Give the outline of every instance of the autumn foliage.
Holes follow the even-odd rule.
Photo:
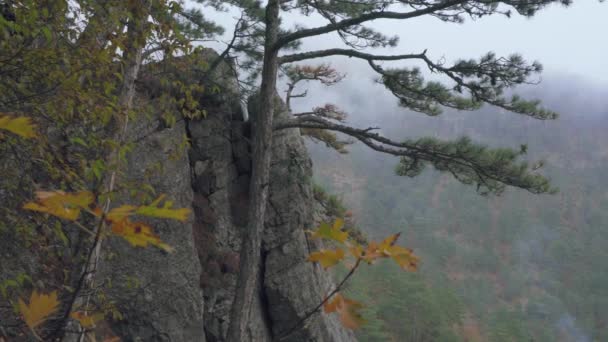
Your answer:
[[[395,245],[399,237],[399,233],[392,235],[380,242],[371,241],[364,245],[350,238],[348,232],[343,230],[345,220],[338,218],[332,224],[322,223],[315,231],[308,231],[312,239],[324,239],[336,247],[329,249],[321,249],[310,254],[308,261],[318,263],[326,270],[342,262],[352,265],[348,273],[339,285],[323,301],[323,308],[326,313],[337,313],[343,325],[348,328],[356,330],[364,321],[359,311],[364,305],[343,296],[340,291],[345,283],[355,272],[362,262],[372,264],[379,260],[388,258],[393,259],[404,271],[416,271],[420,259],[410,249]]]

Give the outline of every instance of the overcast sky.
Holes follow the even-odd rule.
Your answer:
[[[601,3],[596,0],[576,0],[568,9],[557,4],[540,12],[531,19],[518,16],[508,19],[502,16],[494,16],[475,21],[468,20],[465,24],[444,23],[434,18],[427,17],[404,21],[392,20],[380,20],[373,22],[372,26],[390,35],[396,34],[401,37],[399,46],[380,53],[404,53],[419,52],[427,48],[430,56],[434,58],[444,57],[449,61],[459,58],[479,57],[486,52],[493,51],[500,55],[507,55],[514,52],[520,53],[530,60],[538,60],[544,65],[547,74],[573,77],[601,85],[608,84],[608,3]],[[336,46],[339,42],[335,35],[327,35],[322,38],[304,40],[304,49],[316,49]],[[323,24],[323,22],[308,18],[288,17],[286,21],[290,24],[294,19],[307,26]],[[216,19],[230,31],[233,24],[230,16],[212,16],[209,11],[205,11],[207,15]],[[349,72],[360,72],[357,64],[348,67]]]

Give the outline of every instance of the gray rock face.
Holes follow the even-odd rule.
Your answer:
[[[104,254],[99,265],[98,282],[111,278],[112,286],[103,286],[107,297],[111,299],[124,318],[111,323],[111,330],[125,341],[204,341],[202,293],[197,281],[200,268],[193,240],[192,217],[187,223],[171,220],[149,220],[160,238],[176,250],[171,254],[153,247],[143,248],[135,248],[122,239],[116,238],[107,239],[103,245]],[[139,141],[129,155],[125,174],[118,181],[149,184],[159,193],[166,194],[174,203],[174,207],[191,207],[192,195],[190,169],[186,150],[181,145],[185,130],[185,124],[182,120],[171,128],[156,130],[156,122],[143,120],[130,127],[130,131]]]
[[[317,313],[302,324],[296,324],[322,300],[332,286],[325,273],[305,260],[312,246],[304,232],[314,226],[314,202],[311,183],[312,164],[297,129],[278,131],[274,136],[270,191],[262,250],[263,261],[259,294],[250,317],[250,341],[270,341],[280,337],[282,341],[354,341],[353,335],[342,328],[335,317]],[[209,111],[206,119],[188,123],[192,141],[191,160],[194,172],[195,211],[196,215],[195,234],[203,271],[201,277],[205,300],[205,328],[208,341],[223,341],[228,325],[228,317],[232,301],[238,269],[238,254],[242,229],[247,229],[246,215],[247,210],[250,162],[247,124],[239,120],[241,116],[229,108],[236,108],[223,105]],[[285,105],[281,105],[278,116],[288,115]]]

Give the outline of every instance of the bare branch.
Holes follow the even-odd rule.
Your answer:
[[[244,14],[241,14],[241,17],[237,21],[234,28],[233,36],[231,40],[227,45],[223,52],[211,63],[209,67],[206,71],[206,75],[207,79],[213,72],[228,55],[233,48],[237,39],[239,35],[241,24],[244,20]]]
[[[338,55],[363,59],[369,61],[393,61],[411,59],[423,59],[427,50],[418,54],[388,55],[376,55],[365,53],[351,49],[347,49],[333,48],[335,49],[318,50],[281,56],[279,59],[279,63],[283,64],[317,58],[321,58],[331,56],[338,56]]]

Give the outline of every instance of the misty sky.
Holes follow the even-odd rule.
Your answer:
[[[494,16],[475,21],[468,20],[465,24],[444,23],[434,18],[418,18],[406,21],[390,20],[381,20],[373,22],[372,26],[390,35],[399,35],[401,39],[398,47],[375,52],[396,54],[419,52],[426,49],[431,57],[437,59],[444,57],[450,62],[458,58],[476,58],[489,51],[494,51],[500,55],[507,55],[514,52],[520,53],[530,60],[539,60],[544,66],[547,74],[571,77],[598,85],[608,84],[608,3],[601,3],[596,0],[576,0],[568,9],[556,4],[540,12],[531,19],[518,16],[508,19],[501,16]],[[321,39],[317,38],[304,40],[304,49],[317,49],[337,46],[340,42],[335,35],[326,35]],[[296,21],[307,26],[316,26],[325,22],[316,19],[292,16],[285,19],[288,24]],[[217,20],[230,31],[234,22],[230,15],[212,15],[209,11],[205,11],[206,15]],[[362,71],[357,64],[345,63],[349,73]]]

